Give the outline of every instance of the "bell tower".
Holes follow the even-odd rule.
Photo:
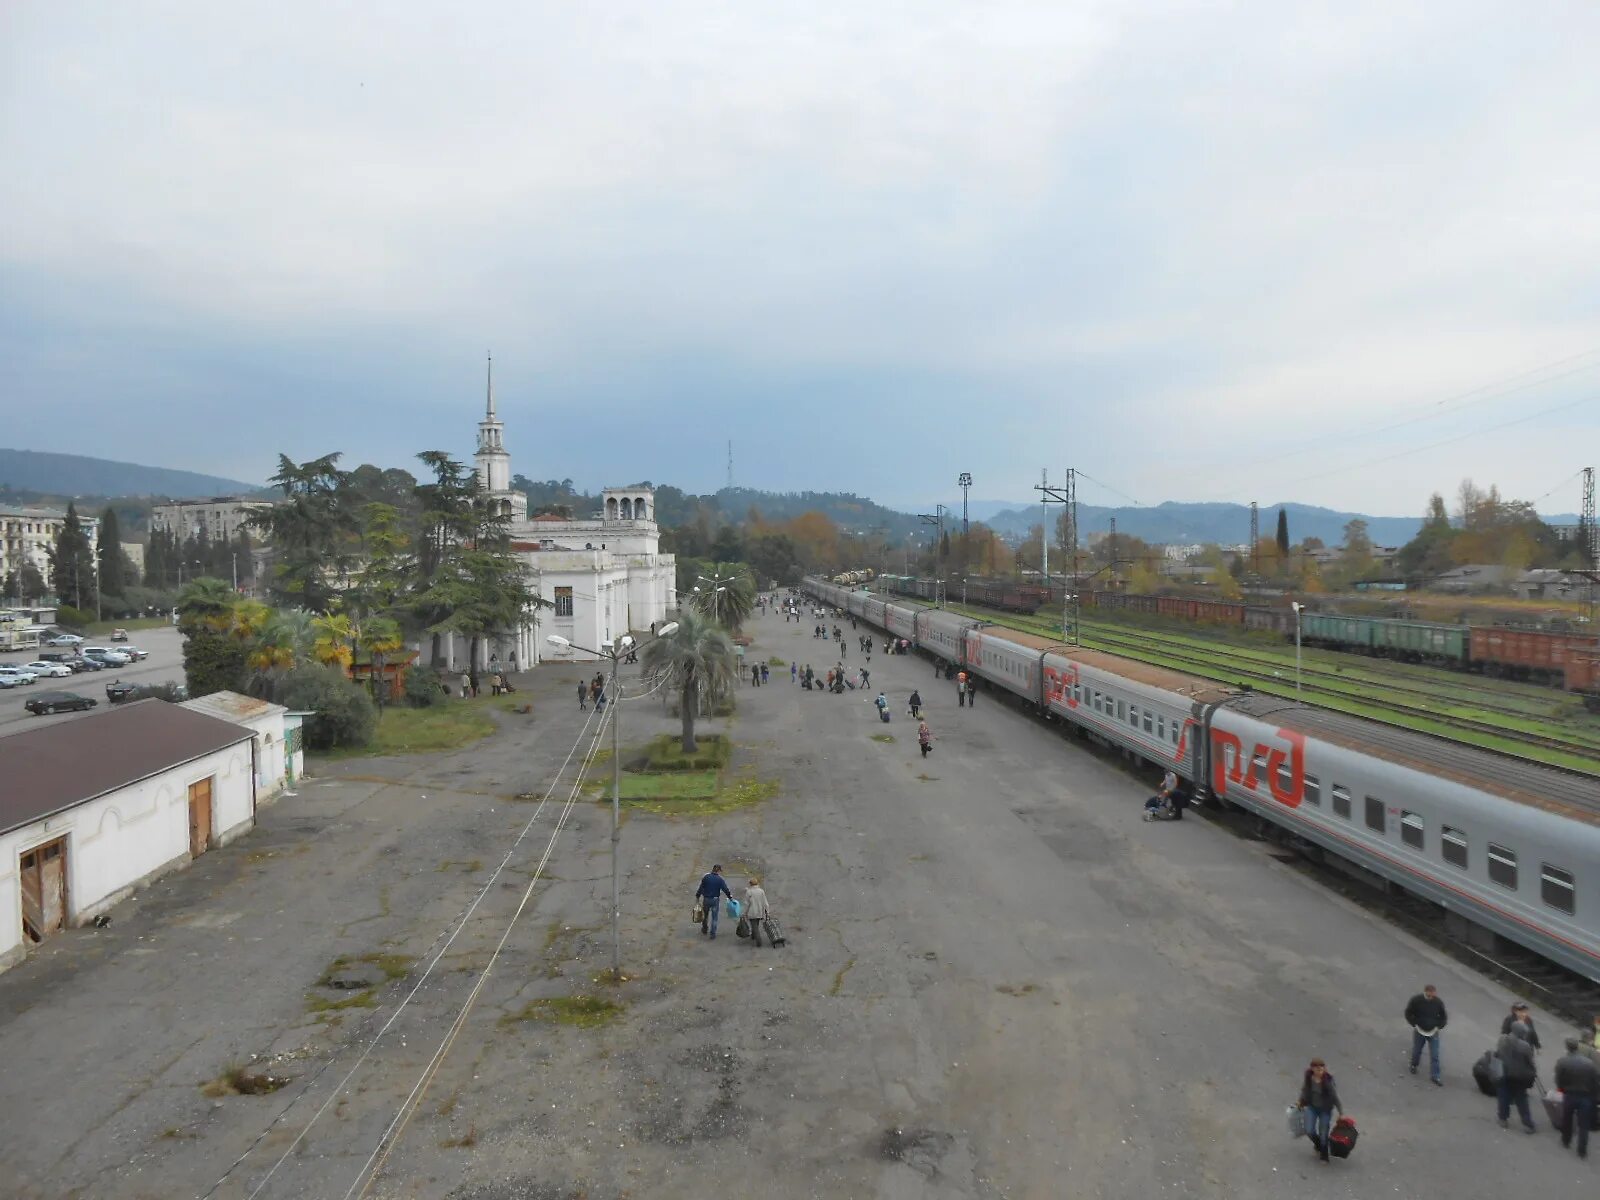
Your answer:
[[[504,445],[503,426],[496,414],[492,375],[492,354],[488,358],[486,410],[484,419],[479,422],[475,462],[479,489],[498,503],[503,514],[515,521],[526,520],[527,502],[525,494],[512,490],[510,456]]]

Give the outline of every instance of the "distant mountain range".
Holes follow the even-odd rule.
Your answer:
[[[1248,543],[1250,530],[1249,506],[1230,503],[1189,503],[1168,501],[1155,506],[1104,507],[1079,504],[1079,520],[1082,533],[1107,532],[1114,517],[1119,531],[1155,544]],[[1367,522],[1369,538],[1379,546],[1401,546],[1415,536],[1421,525],[1421,517],[1374,516],[1288,502],[1259,506],[1260,536],[1269,538],[1275,535],[1278,509],[1286,511],[1291,542],[1297,543],[1307,537],[1317,537],[1330,547],[1342,544],[1345,525],[1357,517]],[[1012,506],[982,519],[1003,536],[1023,537],[1044,519],[1040,505]],[[1543,514],[1545,521],[1552,524],[1576,524],[1579,518],[1573,514]],[[1051,523],[1059,519],[1060,505],[1051,505]]]
[[[84,456],[26,450],[0,449],[0,485],[21,492],[35,492],[62,497],[163,496],[175,499],[256,492],[263,486],[194,472],[151,467]]]

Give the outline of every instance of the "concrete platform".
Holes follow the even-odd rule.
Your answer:
[[[1141,823],[1146,786],[985,694],[967,710],[921,658],[872,656],[873,685],[889,692],[894,720],[880,725],[867,695],[804,692],[775,667],[769,687],[740,687],[733,772],[781,784],[775,799],[721,816],[668,818],[630,811],[623,831],[626,983],[620,1020],[592,1030],[520,1020],[529,999],[597,992],[594,977],[607,962],[608,812],[582,803],[460,1033],[369,1194],[398,1197],[999,1197],[1181,1197],[1586,1195],[1600,1174],[1561,1151],[1554,1133],[1501,1132],[1467,1071],[1495,1036],[1508,996],[1205,821]],[[544,849],[555,809],[543,815],[428,983],[374,1045],[416,972],[335,1024],[308,1015],[305,995],[332,956],[383,949],[425,960],[533,812],[516,794],[542,790],[581,727],[566,670],[524,678],[535,716],[467,752],[346,764],[268,812],[264,829],[135,902],[107,931],[79,931],[0,979],[0,1153],[21,1196],[249,1196],[321,1105],[329,1106],[259,1193],[265,1197],[344,1195],[472,992]],[[713,943],[688,922],[694,882],[713,859],[762,875],[790,944],[757,951],[726,932]],[[1326,1057],[1364,1136],[1351,1161],[1323,1166],[1283,1131],[1282,1113],[1311,1054]],[[1443,1089],[1408,1074],[1404,1001],[1425,982],[1437,983],[1450,1010]],[[279,1053],[295,1083],[272,1096],[202,1097],[198,1085],[232,1061]],[[754,654],[826,667],[836,659],[809,629],[772,616],[753,620]],[[625,742],[676,727],[657,696],[625,705]],[[919,687],[938,741],[924,762],[903,701]],[[1542,1016],[1546,1078],[1564,1030]],[[372,1048],[346,1090],[333,1087]]]

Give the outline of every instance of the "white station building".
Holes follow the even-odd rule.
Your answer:
[[[480,653],[485,666],[491,657],[522,670],[544,660],[591,661],[599,656],[591,651],[626,633],[647,633],[677,608],[675,555],[660,553],[653,489],[645,486],[605,488],[601,510],[587,518],[528,517],[526,495],[511,488],[511,462],[495,407],[491,363],[485,418],[479,423],[475,463],[479,486],[509,519],[512,544],[526,568],[529,586],[550,605],[531,613],[529,622],[513,636],[487,640]],[[453,665],[461,661],[463,648],[458,640],[446,649]],[[571,649],[559,649],[545,641],[553,633],[569,640]]]

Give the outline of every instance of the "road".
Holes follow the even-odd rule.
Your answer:
[[[82,713],[59,714],[41,717],[29,713],[23,706],[30,697],[45,691],[64,691],[95,698],[103,708],[106,704],[105,685],[115,679],[138,683],[183,682],[182,639],[175,627],[136,630],[130,634],[130,642],[149,652],[149,658],[125,667],[77,674],[69,678],[41,679],[34,684],[0,692],[0,733],[20,722],[36,724],[82,718]],[[0,662],[22,664],[37,658],[39,650],[0,655]],[[116,646],[108,640],[90,638],[84,644]]]
[[[726,812],[667,817],[630,809],[623,830],[623,987],[596,982],[608,960],[608,808],[578,803],[521,918],[513,922],[559,812],[520,797],[549,788],[584,719],[568,696],[579,669],[547,666],[521,682],[533,716],[501,715],[502,733],[457,753],[342,762],[263,812],[261,829],[120,905],[109,929],[70,931],[0,978],[0,1154],[21,1197],[332,1196],[498,1198],[783,1197],[1184,1197],[1582,1195],[1595,1188],[1594,1168],[1560,1152],[1554,1136],[1500,1132],[1467,1075],[1509,1000],[1498,989],[1209,822],[1141,823],[1146,784],[987,695],[964,710],[922,659],[873,657],[873,680],[894,702],[885,728],[864,695],[803,692],[777,670],[769,688],[740,687],[733,776],[778,785],[771,800]],[[736,889],[758,872],[791,937],[780,951],[702,937],[688,919],[695,880],[720,861]],[[1351,1161],[1324,1166],[1283,1133],[1283,1111],[1311,1054],[1326,1056],[1364,1136]],[[321,1010],[317,979],[335,957],[382,953],[410,964],[369,1009]],[[1446,999],[1445,1088],[1406,1072],[1405,999],[1431,981]],[[802,624],[756,619],[754,653],[826,667],[832,658]],[[272,1096],[206,1096],[200,1086],[254,1057],[292,1082]],[[596,1028],[539,1020],[539,1002],[581,996],[617,1001],[618,1018]],[[677,726],[658,696],[625,704],[625,745]],[[903,699],[920,687],[938,740],[928,761],[919,757]],[[1536,1013],[1552,1047],[1561,1024]],[[391,1121],[399,1136],[374,1160]]]

